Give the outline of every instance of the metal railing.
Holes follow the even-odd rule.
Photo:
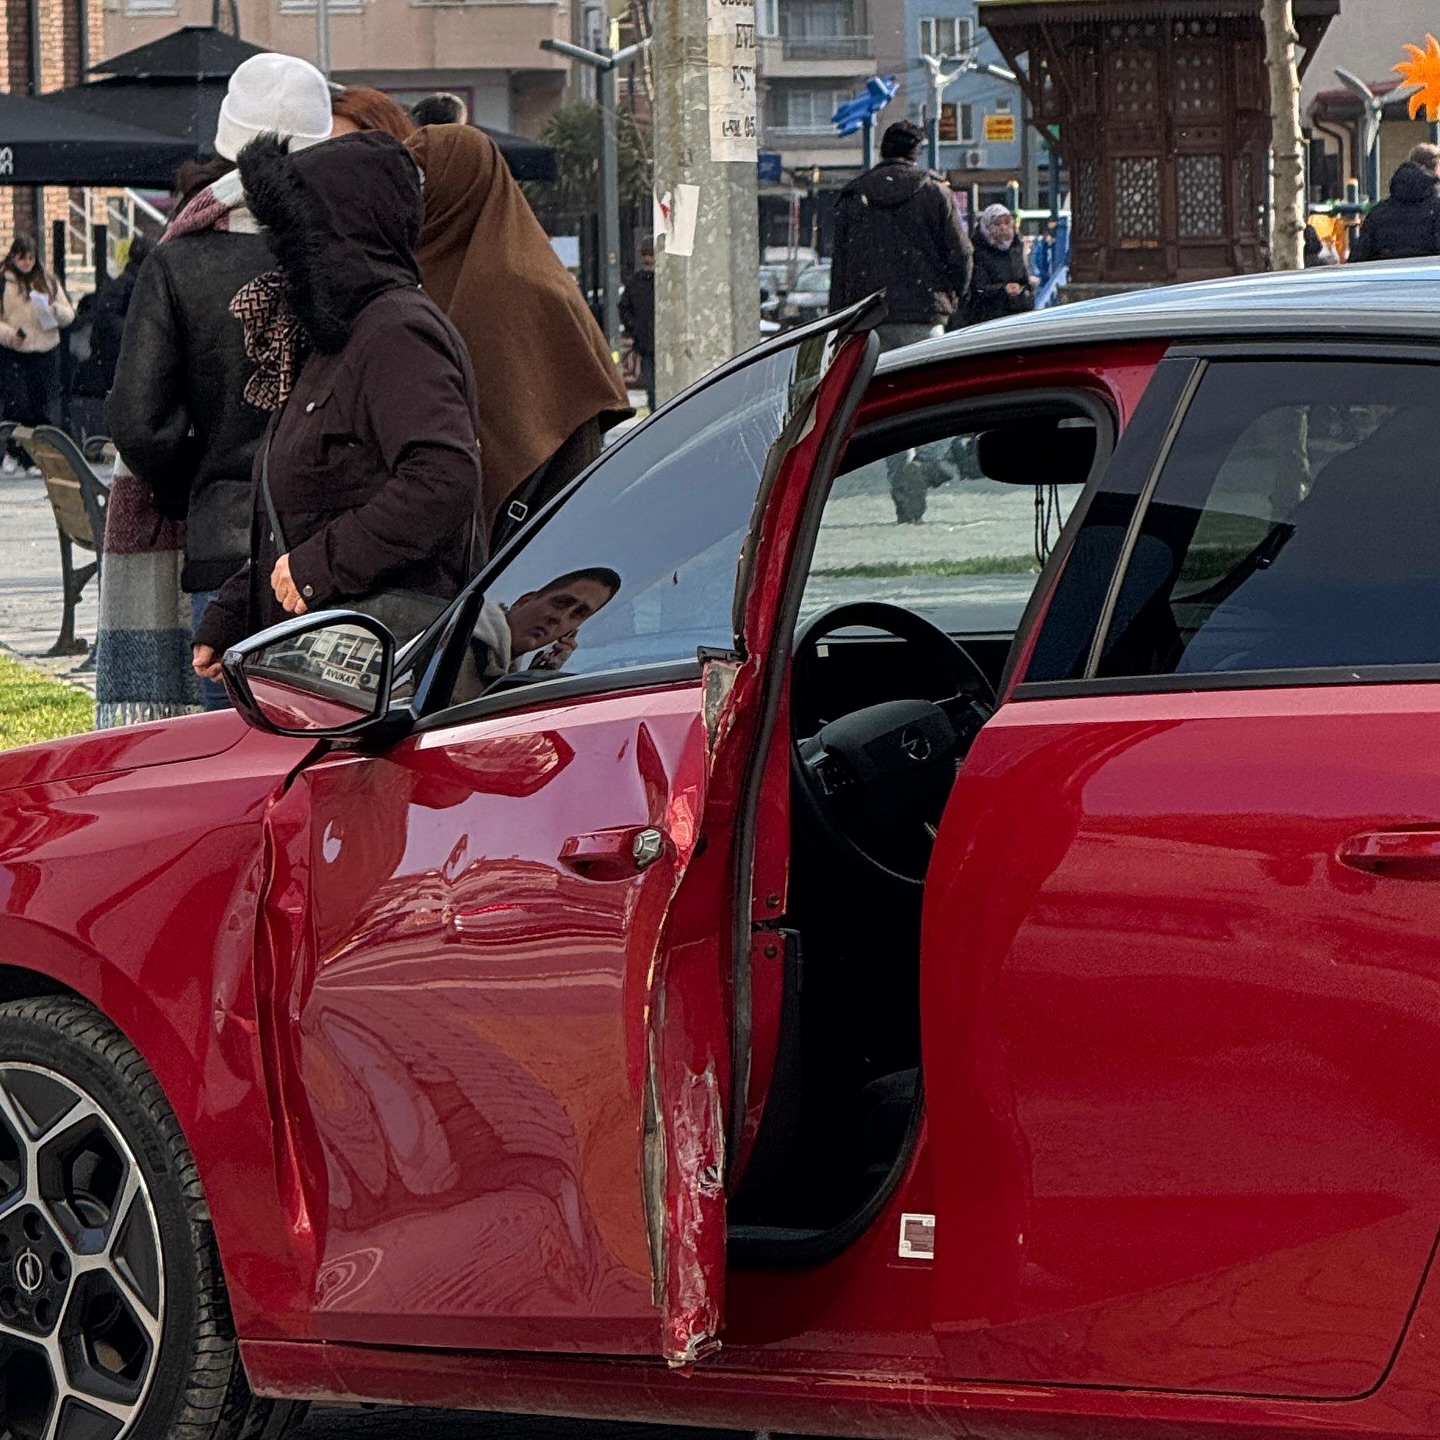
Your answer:
[[[873,39],[867,35],[807,36],[782,34],[780,38],[782,59],[791,61],[867,60],[873,58]]]
[[[86,188],[69,200],[65,220],[65,237],[67,288],[80,295],[96,287],[103,277],[95,276],[93,252],[96,201],[94,191]],[[117,274],[123,266],[125,247],[144,228],[157,232],[166,222],[166,216],[132,189],[105,198],[106,258],[110,274]]]
[[[859,150],[860,142],[858,135],[840,137],[832,123],[817,123],[814,127],[769,125],[763,126],[763,146],[774,147],[789,144],[802,144],[808,148],[849,149]]]

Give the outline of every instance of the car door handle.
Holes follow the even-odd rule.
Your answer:
[[[665,839],[661,831],[652,827],[619,827],[570,836],[564,841],[558,858],[560,862],[584,877],[597,880],[629,878],[643,871],[664,853]]]
[[[1440,829],[1419,829],[1361,833],[1344,840],[1337,855],[1342,864],[1366,873],[1403,878],[1440,879]]]

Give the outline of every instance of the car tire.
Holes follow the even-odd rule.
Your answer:
[[[48,996],[0,1003],[0,1434],[23,1440],[278,1440],[303,1420],[305,1405],[252,1396],[238,1353],[218,1252],[195,1162],[158,1081],[129,1041],[91,1006],[74,997]]]

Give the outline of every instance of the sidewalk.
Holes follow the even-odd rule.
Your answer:
[[[63,611],[59,540],[43,482],[37,477],[0,475],[0,650],[94,694],[94,670],[81,670],[89,656],[50,658],[45,655],[59,634]],[[87,586],[77,609],[76,633],[93,645],[98,617],[98,586],[93,579]],[[77,549],[76,563],[87,563],[94,557]]]

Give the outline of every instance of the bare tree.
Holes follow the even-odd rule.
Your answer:
[[[1271,96],[1272,129],[1271,160],[1273,191],[1271,234],[1271,262],[1274,270],[1299,269],[1304,266],[1304,232],[1306,221],[1305,184],[1300,113],[1300,87],[1297,59],[1298,36],[1293,17],[1292,0],[1262,0]]]

